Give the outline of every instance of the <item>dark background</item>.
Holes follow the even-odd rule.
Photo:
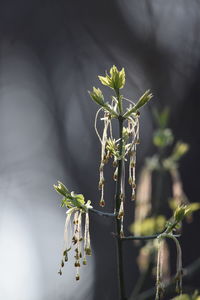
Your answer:
[[[196,0],[144,1],[113,0],[105,1],[68,1],[6,0],[0,2],[0,199],[1,203],[0,216],[0,298],[6,300],[27,300],[96,299],[116,299],[115,245],[110,233],[114,228],[107,219],[91,216],[91,235],[94,254],[88,267],[84,269],[80,283],[75,283],[73,263],[66,265],[63,277],[58,277],[57,270],[60,260],[65,212],[59,208],[58,198],[51,186],[58,180],[63,180],[70,189],[82,193],[96,205],[99,200],[97,196],[98,170],[100,147],[93,128],[96,105],[90,101],[87,91],[94,85],[99,86],[97,75],[102,74],[114,64],[125,67],[127,78],[125,93],[128,98],[136,99],[149,87],[154,94],[153,102],[142,110],[141,123],[141,143],[138,156],[138,172],[146,156],[152,154],[151,138],[153,124],[149,105],[161,108],[168,104],[171,110],[171,125],[176,137],[190,144],[190,151],[182,161],[180,169],[185,192],[190,200],[194,202],[199,201],[199,155],[200,141],[199,137],[200,85],[200,2]],[[199,238],[199,214],[195,213],[193,224],[184,227],[184,234],[181,241],[183,248],[183,261],[186,266],[199,256],[200,247]],[[137,269],[135,264],[136,252],[132,245],[126,244],[124,249],[126,286],[128,296],[137,277]],[[108,187],[106,197],[112,199],[113,187]],[[131,224],[133,217],[130,208],[126,223]],[[191,282],[195,289],[199,286],[198,276]],[[110,210],[113,204],[108,204],[106,210]]]

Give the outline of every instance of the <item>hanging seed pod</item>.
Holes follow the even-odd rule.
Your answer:
[[[82,261],[83,265],[87,265],[87,261],[85,256],[83,259],[83,263]]]
[[[58,273],[61,277],[62,273],[61,268],[58,272]]]
[[[105,206],[105,202],[104,199],[101,199],[99,203],[100,206],[103,207]]]

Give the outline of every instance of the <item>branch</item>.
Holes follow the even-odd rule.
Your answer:
[[[183,278],[186,279],[190,279],[195,275],[199,273],[200,269],[200,258],[197,259],[183,270]],[[152,288],[142,293],[138,296],[137,300],[143,300],[150,299],[150,297],[154,296],[156,289],[154,288]],[[172,277],[172,279],[165,287],[165,292],[170,292],[171,290],[175,285],[175,283]],[[131,297],[129,300],[136,300]]]
[[[133,240],[146,240],[155,239],[161,235],[159,234],[155,234],[157,235],[145,236],[132,236],[122,237],[121,239],[122,241]],[[179,233],[178,235],[174,235],[174,237],[179,237],[181,236]]]
[[[94,208],[90,208],[89,211],[100,216],[107,217],[116,217],[116,214],[114,213],[103,212],[95,209]]]

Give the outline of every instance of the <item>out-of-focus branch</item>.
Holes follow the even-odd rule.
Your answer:
[[[200,272],[200,258],[199,258],[196,260],[184,269],[183,275],[183,279],[191,279],[192,277]],[[152,288],[142,293],[136,298],[130,297],[129,300],[143,300],[150,299],[150,297],[153,297],[156,291],[156,288]],[[165,293],[169,292],[174,289],[175,285],[173,278],[172,279],[165,287]]]

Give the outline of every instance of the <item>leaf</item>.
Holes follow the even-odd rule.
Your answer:
[[[115,90],[122,89],[124,87],[125,83],[125,71],[123,67],[120,72],[114,64],[113,66],[110,70],[110,76],[109,76],[106,71],[106,76],[98,76],[98,77],[102,84],[111,88]]]
[[[138,108],[139,109],[147,103],[153,96],[152,92],[151,94],[150,91],[151,90],[147,90],[140,98],[136,104],[126,112],[123,116],[125,118],[129,117],[131,114],[137,112]]]
[[[168,124],[169,119],[169,115],[170,111],[169,107],[165,107],[160,113],[156,108],[153,109],[153,113],[155,121],[156,121],[158,127],[162,129],[166,128]]]

